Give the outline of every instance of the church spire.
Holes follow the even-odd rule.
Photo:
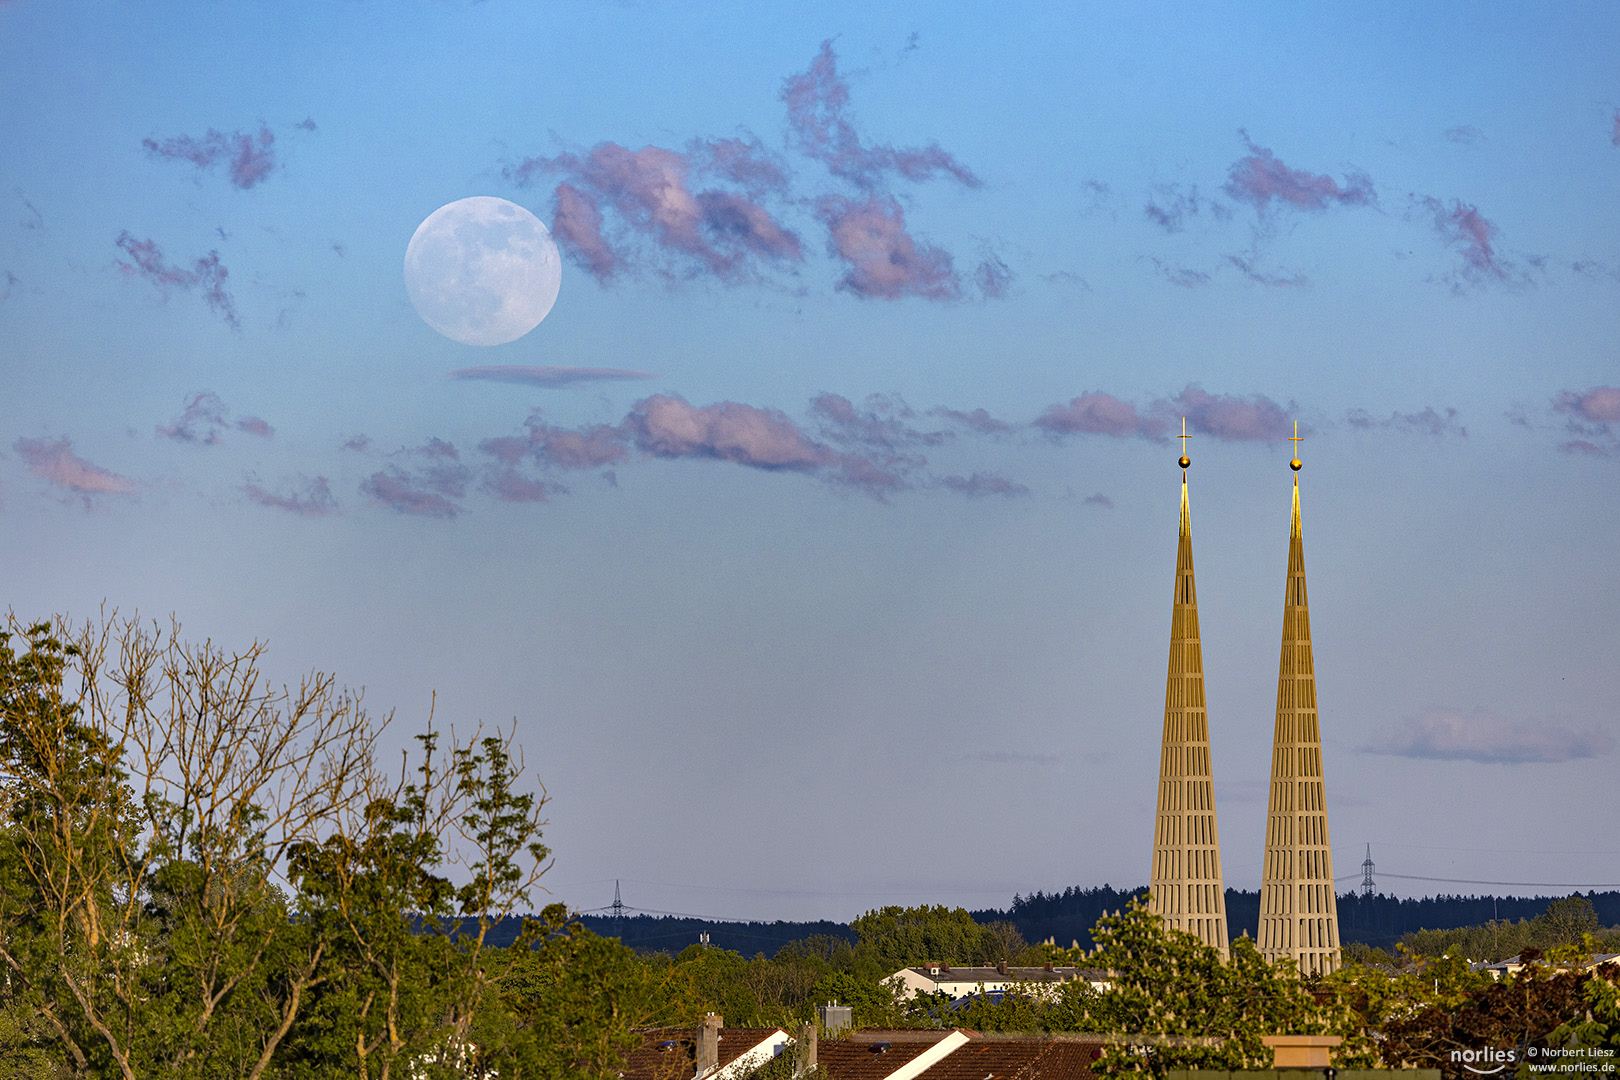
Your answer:
[[[1185,452],[1185,424],[1184,420],[1179,540],[1168,667],[1149,906],[1170,928],[1191,932],[1227,956],[1227,927],[1210,758],[1192,551],[1186,471],[1191,463]]]
[[[1328,973],[1340,966],[1340,947],[1324,785],[1306,586],[1298,477],[1302,465],[1296,449],[1290,535],[1259,927],[1259,949],[1267,959],[1294,958],[1301,974]]]

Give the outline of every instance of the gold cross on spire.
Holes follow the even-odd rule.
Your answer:
[[[1294,423],[1295,433],[1289,440],[1294,444],[1294,456],[1290,464],[1291,468],[1296,472],[1302,468],[1302,463],[1298,455],[1298,442],[1302,441],[1302,437],[1298,435],[1298,423],[1297,419]]]
[[[1186,420],[1184,416],[1182,419],[1182,431],[1180,437],[1182,444],[1182,455],[1179,460],[1180,465],[1185,471],[1190,465],[1190,459],[1186,454],[1186,440],[1191,437],[1186,433]]]

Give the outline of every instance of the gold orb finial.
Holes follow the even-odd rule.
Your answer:
[[[1179,460],[1179,464],[1182,469],[1188,469],[1190,466],[1190,457],[1183,455]]]
[[[1298,449],[1298,443],[1302,441],[1302,437],[1298,435],[1298,422],[1297,419],[1294,423],[1295,434],[1289,440],[1294,444],[1296,456],[1290,461],[1290,468],[1297,473],[1302,467],[1302,463],[1300,459],[1297,455]]]
[[[1186,432],[1186,421],[1184,416],[1182,419],[1182,431],[1180,437],[1182,444],[1182,448],[1183,453],[1179,460],[1180,467],[1184,470],[1188,469],[1190,465],[1190,458],[1186,454],[1186,440],[1190,437]]]
[[[1297,472],[1302,468],[1302,463],[1300,459],[1296,457],[1290,461],[1290,468]]]

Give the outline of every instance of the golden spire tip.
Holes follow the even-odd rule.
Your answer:
[[[1303,440],[1298,434],[1298,420],[1294,422],[1295,434],[1288,440],[1294,443],[1295,455],[1290,463],[1290,468],[1297,473],[1302,467],[1302,462],[1298,456],[1298,443]]]

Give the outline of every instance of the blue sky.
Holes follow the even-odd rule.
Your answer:
[[[881,902],[1007,903],[1015,891],[1146,880],[1174,559],[1180,418],[1189,418],[1193,514],[1218,802],[1228,884],[1257,886],[1285,562],[1292,421],[1304,431],[1302,492],[1333,836],[1348,875],[1365,845],[1394,873],[1491,881],[1620,883],[1609,799],[1616,747],[1620,323],[1620,13],[1611,5],[1010,5],[943,11],[936,5],[177,3],[134,7],[11,0],[0,11],[0,582],[18,616],[136,609],[227,644],[267,637],[280,676],[333,668],[408,734],[437,690],[441,718],[513,723],[550,795],[557,896],[584,908],[608,902],[614,877],[638,907],[726,916],[847,918]],[[440,337],[411,310],[400,267],[411,232],[439,205],[478,194],[515,200],[551,226],[565,256],[561,296],[545,322],[515,343],[479,349]],[[533,369],[517,381],[451,375],[487,367]],[[1464,886],[1388,880],[1408,896]]]

